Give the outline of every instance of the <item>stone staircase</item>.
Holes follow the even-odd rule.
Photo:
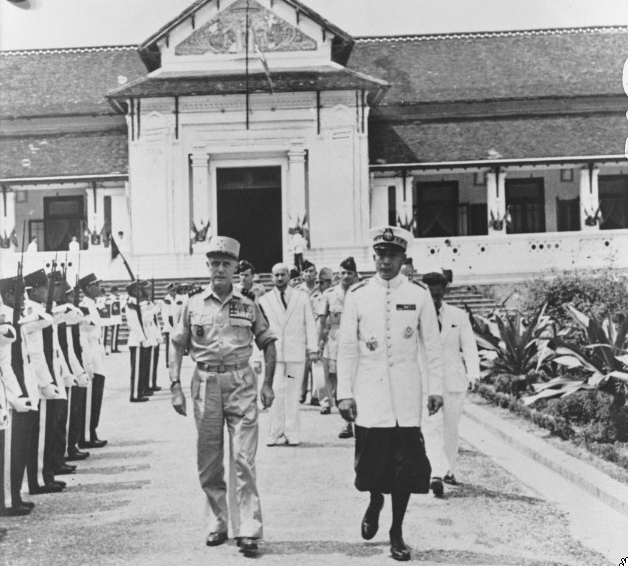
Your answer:
[[[486,315],[493,311],[497,306],[495,301],[486,297],[474,287],[464,286],[453,286],[448,290],[445,300],[449,303],[464,309],[466,305],[475,314]],[[186,282],[203,286],[208,283],[208,278],[195,278],[185,279],[154,279],[154,293],[155,299],[163,299],[166,294],[166,288],[169,283],[179,283]],[[108,291],[114,285],[118,287],[120,294],[125,295],[125,287],[129,284],[130,280],[118,280],[116,281],[106,281],[102,283]],[[263,285],[268,289],[272,288],[271,277],[269,273],[258,274],[258,282]],[[126,344],[128,333],[128,328],[125,323],[123,315],[123,323],[120,329],[119,336],[119,343],[123,345]],[[362,273],[362,277],[370,277],[374,273]]]

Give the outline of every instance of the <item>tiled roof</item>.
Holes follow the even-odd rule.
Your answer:
[[[582,96],[586,95],[623,93],[621,75],[628,48],[628,27],[610,28],[551,30],[531,32],[513,32],[399,37],[395,38],[357,38],[348,67],[385,80],[393,85],[382,101],[383,105],[435,101],[479,100],[507,98]]]
[[[140,96],[144,97],[242,94],[246,92],[247,81],[244,74],[215,75],[185,76],[176,76],[168,75],[143,78],[130,85],[117,88],[108,94],[111,98],[120,99]],[[284,92],[363,89],[367,90],[387,88],[386,83],[350,70],[330,68],[315,70],[306,69],[293,71],[271,72],[273,91]],[[248,74],[248,92],[271,92],[267,76],[263,73]]]
[[[130,82],[148,73],[135,47],[99,47],[97,48],[37,50],[16,52],[6,51],[0,53],[0,118],[88,114],[92,115],[115,114],[114,110],[105,97],[106,93],[124,80]]]
[[[23,177],[39,177],[128,173],[128,146],[126,131],[111,131],[104,132],[17,138],[0,138],[0,179]]]
[[[623,114],[573,117],[526,118],[495,120],[426,123],[390,124],[379,122],[369,123],[369,157],[371,163],[407,163],[476,160],[489,159],[488,150],[496,150],[504,159],[547,157],[605,155],[619,155],[623,153],[628,133],[628,122]]]

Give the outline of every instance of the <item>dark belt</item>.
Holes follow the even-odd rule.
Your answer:
[[[200,370],[212,373],[223,373],[241,370],[249,367],[248,361],[246,362],[242,362],[235,364],[214,364],[202,362],[197,362],[197,366]]]

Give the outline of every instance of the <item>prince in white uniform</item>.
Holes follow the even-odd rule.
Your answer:
[[[435,413],[442,405],[442,371],[439,333],[435,310],[428,290],[421,284],[410,282],[400,271],[408,243],[412,241],[412,234],[397,227],[384,227],[371,230],[377,275],[351,288],[346,296],[340,328],[338,359],[338,389],[339,409],[346,419],[355,421],[356,450],[355,465],[356,477],[355,484],[358,491],[371,491],[371,500],[362,522],[362,537],[372,539],[378,529],[379,515],[384,502],[383,493],[391,493],[392,523],[390,531],[391,554],[395,560],[410,560],[410,553],[403,540],[402,525],[410,494],[429,492],[430,465],[425,454],[423,438],[421,433],[422,383],[419,361],[420,348],[426,353],[427,364],[428,410]]]

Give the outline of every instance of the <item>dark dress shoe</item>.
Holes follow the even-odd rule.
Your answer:
[[[430,487],[435,497],[440,497],[443,495],[444,491],[444,487],[441,478],[435,477],[437,478],[433,478],[431,482]]]
[[[311,406],[320,406],[320,402],[319,402],[318,398],[311,398],[310,403]]]
[[[131,397],[130,402],[135,403],[141,402],[145,402],[149,401],[149,398],[145,396],[141,396],[141,397],[136,398],[132,398]]]
[[[70,465],[65,465],[60,468],[55,470],[54,469],[54,474],[57,475],[63,475],[74,474],[76,471],[76,466]]]
[[[141,393],[141,396],[149,397],[153,395],[153,391],[149,389],[145,390]]]
[[[392,558],[398,561],[409,561],[411,558],[411,554],[401,536],[396,537],[390,536],[391,554]]]
[[[69,455],[64,459],[67,461],[79,461],[84,460],[90,456],[89,452],[82,452],[78,450],[69,453]]]
[[[371,540],[376,534],[379,527],[379,516],[384,504],[384,496],[378,493],[376,498],[372,497],[361,524],[361,535],[364,540]]]
[[[299,403],[301,404],[305,403],[305,402],[307,395],[308,394],[302,394],[299,399]]]
[[[91,448],[101,448],[107,445],[109,441],[105,440],[101,440],[97,438],[89,443]]]
[[[28,501],[21,501],[19,505],[19,506],[26,507],[30,509],[32,509],[35,507],[35,503]]]
[[[258,545],[256,539],[249,537],[240,537],[238,544],[240,548],[240,552],[246,555],[255,554],[258,552]]]
[[[331,408],[329,407],[324,407],[320,410],[320,414],[323,415],[327,415],[331,413]]]
[[[23,506],[14,506],[6,508],[0,510],[0,516],[10,517],[11,516],[22,516],[30,514],[31,508]]]
[[[46,485],[58,485],[63,489],[67,486],[66,482],[56,479],[49,484]]]
[[[347,423],[341,430],[339,434],[338,433],[338,437],[344,439],[351,438],[354,436],[352,427],[351,423]]]
[[[162,390],[162,387],[158,386],[154,386],[149,389],[154,392],[156,392]]]
[[[451,485],[459,485],[454,475],[452,474],[448,474],[444,476],[443,481],[445,483]]]
[[[228,540],[228,536],[227,532],[212,532],[207,536],[206,543],[207,546],[216,546],[220,545],[224,543]]]
[[[39,486],[31,491],[30,489],[30,494],[33,495],[41,494],[56,493],[63,491],[63,487],[56,483],[50,483],[43,486]]]

